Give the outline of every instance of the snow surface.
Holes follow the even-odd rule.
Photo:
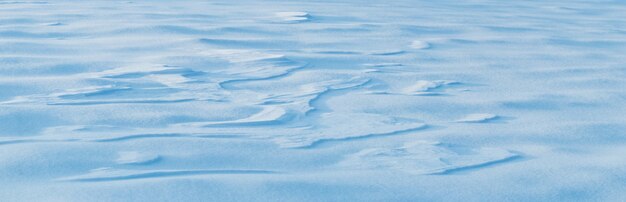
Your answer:
[[[626,15],[624,1],[433,1],[409,0],[387,1],[219,1],[30,1],[0,0],[0,201],[622,201],[626,200]]]

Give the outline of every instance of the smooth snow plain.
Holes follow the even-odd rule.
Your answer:
[[[626,195],[626,5],[623,1],[432,1],[410,0],[386,1],[248,1],[14,1],[0,0],[0,201],[590,201],[625,201]]]

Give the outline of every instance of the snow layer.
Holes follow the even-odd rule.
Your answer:
[[[410,0],[388,1],[250,1],[0,1],[0,201],[580,201],[623,201],[626,197],[624,182],[626,142],[626,6],[621,1],[432,1]]]

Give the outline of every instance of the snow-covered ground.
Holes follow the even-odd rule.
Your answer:
[[[247,0],[221,1],[24,1],[0,0],[0,201],[518,201],[553,201],[625,201],[626,193],[626,1],[491,1],[487,0],[457,1],[400,0],[396,1],[253,1]]]

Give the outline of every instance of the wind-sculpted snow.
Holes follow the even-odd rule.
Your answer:
[[[108,168],[99,168],[91,171],[87,174],[67,178],[59,179],[65,181],[82,181],[86,182],[95,181],[105,181],[128,180],[135,179],[156,178],[160,178],[172,176],[204,175],[215,174],[213,175],[236,174],[270,174],[274,173],[273,171],[257,170],[119,170]]]
[[[504,162],[519,157],[518,155],[502,149],[494,148],[462,149],[456,148],[450,149],[440,143],[434,142],[412,142],[396,148],[372,148],[363,150],[352,155],[343,162],[340,163],[340,166],[351,168],[364,169],[393,169],[414,174],[444,174],[489,165],[498,162]]]
[[[497,115],[484,113],[480,113],[478,114],[470,114],[465,117],[461,119],[457,120],[457,122],[474,123],[488,122],[489,121],[497,119],[498,117]]]
[[[262,1],[0,1],[0,201],[512,201],[624,201],[623,179],[626,111],[626,59],[626,6],[616,1],[589,2],[579,1],[429,1],[411,0],[389,1]]]
[[[152,154],[142,153],[135,151],[122,151],[124,152],[119,152],[119,157],[116,161],[116,163],[121,164],[146,164],[158,161],[160,157],[157,155]]]
[[[310,16],[308,13],[304,12],[276,12],[275,15],[285,21],[289,21],[293,22],[304,21],[308,20],[310,17]]]

